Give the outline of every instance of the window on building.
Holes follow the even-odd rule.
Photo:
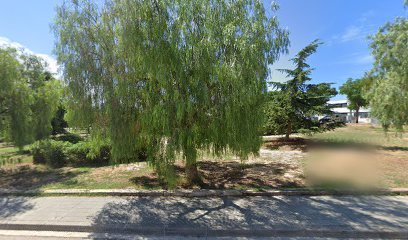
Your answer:
[[[362,118],[368,118],[368,113],[366,112],[361,112],[360,114],[359,112],[359,117]]]
[[[329,104],[329,107],[332,108],[340,108],[347,107],[347,103],[337,103],[335,104]]]

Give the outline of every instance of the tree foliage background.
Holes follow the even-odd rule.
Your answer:
[[[367,94],[372,108],[372,115],[379,119],[385,128],[394,125],[398,130],[402,130],[404,125],[408,123],[408,33],[408,20],[405,18],[397,18],[395,22],[386,24],[373,36],[371,36],[371,49],[375,60],[374,67],[371,78],[370,89]]]
[[[55,113],[56,107],[60,97],[62,87],[61,82],[55,80],[51,74],[46,71],[46,64],[44,60],[36,56],[24,53],[12,48],[0,49],[0,129],[3,137],[7,138],[20,148],[34,141],[48,137],[51,132],[51,120]]]
[[[132,160],[140,148],[146,147],[150,162],[161,176],[170,183],[174,172],[172,168],[176,153],[181,153],[185,161],[189,181],[197,180],[196,158],[198,149],[220,154],[228,149],[245,159],[251,153],[257,153],[260,146],[259,127],[262,123],[262,113],[260,108],[266,88],[268,65],[276,61],[280,54],[287,51],[288,41],[288,32],[280,27],[275,16],[268,15],[261,1],[253,0],[169,0],[165,1],[119,0],[106,1],[98,6],[89,0],[64,1],[59,8],[55,25],[58,59],[64,69],[64,78],[70,90],[71,100],[68,109],[69,120],[78,126],[91,126],[93,138],[105,137],[111,140],[114,162],[124,162]],[[272,13],[278,6],[272,5]]]
[[[368,102],[366,98],[365,94],[364,94],[367,88],[367,84],[370,79],[368,78],[357,79],[353,80],[354,79],[350,78],[340,87],[340,93],[346,95],[349,103],[347,107],[351,110],[355,110],[355,122],[358,123],[358,119],[359,113],[360,108],[368,105]]]

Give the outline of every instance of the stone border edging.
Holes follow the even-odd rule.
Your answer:
[[[408,231],[373,231],[350,229],[303,229],[299,228],[289,229],[281,229],[277,228],[267,229],[221,229],[199,228],[185,228],[157,227],[140,227],[129,225],[118,224],[100,225],[58,225],[36,224],[0,224],[0,230],[8,230],[21,231],[25,230],[34,231],[78,232],[87,232],[95,234],[101,233],[116,234],[114,233],[129,234],[134,234],[159,236],[210,237],[309,237],[332,238],[382,238],[406,239]]]
[[[83,195],[98,196],[130,196],[159,197],[163,196],[174,197],[234,197],[257,196],[322,196],[326,195],[331,196],[339,196],[378,195],[408,195],[408,188],[394,188],[382,189],[368,190],[334,189],[330,190],[324,189],[303,189],[283,189],[258,191],[250,190],[146,190],[124,189],[96,189],[92,190],[88,189],[67,189],[45,190],[28,190],[30,191],[0,189],[0,196],[14,195],[29,196],[43,195],[48,196],[79,196]]]

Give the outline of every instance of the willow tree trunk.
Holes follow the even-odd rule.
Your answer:
[[[193,161],[186,161],[185,170],[188,184],[191,185],[197,184],[201,184],[201,179],[199,175],[198,169],[196,161],[192,162]]]

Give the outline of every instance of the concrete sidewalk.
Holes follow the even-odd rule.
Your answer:
[[[234,198],[230,197],[216,198],[148,197],[40,197],[36,198],[22,197],[0,197],[0,230],[25,230],[71,232],[89,232],[95,234],[95,238],[102,233],[115,233],[138,234],[153,236],[193,236],[198,237],[219,236],[296,237],[333,237],[408,238],[408,197],[400,196],[342,196],[287,196],[261,197]]]

